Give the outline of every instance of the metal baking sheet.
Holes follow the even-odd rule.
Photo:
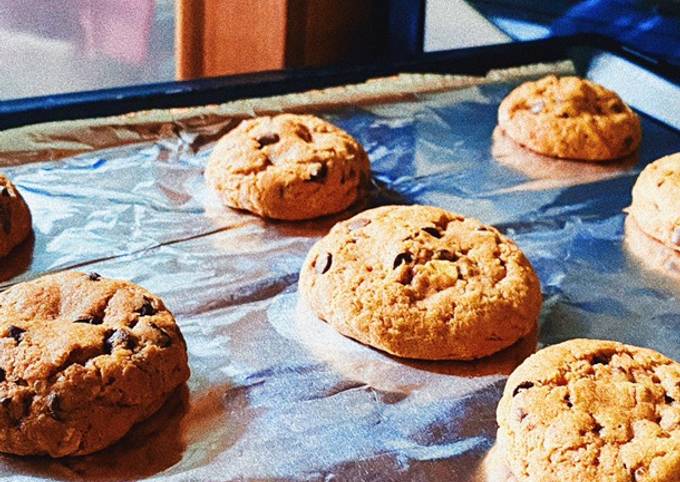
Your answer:
[[[41,161],[4,168],[26,197],[34,216],[35,237],[0,267],[4,287],[54,271],[73,268],[131,280],[159,294],[173,311],[187,340],[192,378],[157,415],[137,427],[119,444],[92,456],[63,459],[0,457],[0,480],[69,479],[108,480],[151,478],[171,480],[499,480],[489,466],[501,459],[492,450],[496,434],[495,410],[508,373],[538,347],[576,337],[601,337],[651,347],[680,360],[680,289],[673,275],[643,263],[624,241],[624,214],[636,176],[646,163],[680,149],[679,132],[643,115],[644,137],[638,158],[599,169],[561,161],[558,169],[546,159],[517,151],[494,134],[498,103],[518,82],[507,82],[433,94],[420,94],[411,100],[329,108],[318,113],[357,136],[369,153],[377,185],[367,206],[388,203],[430,203],[493,224],[516,240],[536,268],[542,283],[545,301],[539,331],[497,355],[474,362],[417,362],[397,359],[344,338],[314,317],[297,297],[298,272],[308,248],[337,221],[353,213],[300,223],[267,222],[248,214],[220,207],[203,182],[202,172],[215,139],[235,123],[218,116],[158,129],[159,139],[97,150],[52,162],[49,147],[32,155]],[[91,135],[134,137],[128,126],[99,126]],[[50,139],[48,131],[39,141],[44,146],[66,142],[69,136]]]

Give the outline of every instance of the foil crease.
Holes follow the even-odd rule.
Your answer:
[[[17,184],[33,211],[35,236],[0,264],[1,288],[65,268],[100,272],[103,276],[130,279],[161,296],[174,313],[188,343],[192,376],[159,413],[140,425],[115,446],[91,456],[55,460],[39,457],[0,456],[0,480],[74,479],[111,480],[150,478],[169,480],[506,480],[493,467],[503,460],[494,446],[496,432],[495,411],[508,373],[538,347],[577,337],[606,338],[651,347],[680,360],[680,323],[678,275],[649,262],[668,258],[636,252],[624,214],[636,176],[646,163],[680,149],[679,133],[643,116],[644,137],[638,157],[602,167],[561,161],[559,170],[547,159],[525,152],[494,131],[498,103],[519,81],[507,81],[357,105],[326,106],[315,111],[361,140],[370,156],[376,185],[369,201],[338,216],[297,223],[271,222],[220,206],[203,181],[203,169],[216,139],[237,124],[238,118],[214,114],[179,122],[166,119],[155,126],[99,123],[89,130],[91,146],[69,146],[67,129],[52,138],[48,128],[18,164],[5,152],[5,171]],[[396,359],[340,336],[310,313],[297,294],[298,271],[310,246],[338,220],[371,206],[389,203],[430,203],[497,226],[521,246],[540,276],[545,300],[539,331],[499,354],[473,362],[423,362]],[[69,156],[69,149],[86,152]]]

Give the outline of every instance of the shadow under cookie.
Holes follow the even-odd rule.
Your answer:
[[[605,162],[593,162],[553,158],[536,153],[520,145],[511,138],[497,125],[492,134],[492,155],[499,162],[523,174],[533,180],[518,187],[522,190],[536,190],[551,189],[591,183],[622,175],[638,164],[639,157],[637,152],[623,158]]]
[[[624,227],[624,247],[630,261],[652,276],[655,283],[667,284],[669,288],[677,290],[677,282],[680,278],[680,253],[670,248],[643,232],[633,217],[628,214]]]
[[[478,466],[473,479],[476,482],[518,482],[512,473],[505,459],[505,455],[502,453],[502,449],[497,442],[491,448]]]
[[[13,249],[7,256],[0,258],[0,284],[10,280],[18,276],[27,270],[31,265],[33,258],[33,254],[35,243],[35,237],[32,230],[28,237],[20,244]]]
[[[396,392],[410,389],[428,383],[437,383],[442,375],[468,378],[498,375],[503,376],[508,375],[527,357],[536,350],[538,336],[537,329],[508,348],[490,356],[472,361],[426,361],[398,358],[343,336],[315,315],[301,296],[296,294],[296,305],[290,317],[291,330],[295,339],[304,345],[317,358],[327,363],[346,378],[357,381],[386,392]]]

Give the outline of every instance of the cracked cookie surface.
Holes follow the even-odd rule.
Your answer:
[[[243,121],[216,144],[207,166],[205,175],[208,183],[217,193],[224,204],[231,207],[250,211],[263,217],[286,220],[297,220],[308,219],[339,212],[347,208],[362,195],[370,176],[370,164],[365,151],[357,141],[344,131],[317,117],[309,115],[282,114],[271,117],[259,117]]]
[[[344,335],[397,356],[420,359],[473,359],[491,354],[509,346],[535,328],[542,301],[540,284],[529,262],[516,245],[494,228],[435,207],[417,206],[386,206],[365,211],[346,221],[336,224],[328,235],[315,244],[308,254],[300,275],[300,291],[314,312]]]
[[[642,231],[674,250],[680,252],[680,153],[676,153],[657,160],[645,167],[639,176],[633,188],[632,195],[632,203],[629,209],[630,214]]]
[[[537,81],[527,82],[514,89],[501,103],[498,114],[498,124],[508,136],[523,146],[540,154],[560,158],[595,161],[603,161],[617,159],[633,153],[639,145],[641,138],[641,129],[638,116],[625,104],[617,94],[593,82],[576,77],[558,77],[551,75]]]
[[[29,208],[14,184],[4,175],[0,174],[0,257],[6,256],[15,247],[28,237],[31,231],[31,216]]]
[[[531,356],[510,375],[497,411],[499,443],[514,474],[521,481],[602,482],[677,482],[680,478],[680,364],[652,350],[609,341],[576,339],[546,348]]]
[[[134,424],[148,417],[160,408],[171,392],[190,377],[185,343],[172,315],[159,298],[132,283],[102,278],[95,273],[66,272],[19,284],[0,294],[0,451],[21,455],[46,454],[55,457],[86,454],[102,449],[123,437]]]

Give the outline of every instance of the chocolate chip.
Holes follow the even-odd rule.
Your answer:
[[[6,373],[4,369],[0,368],[0,382],[1,382],[5,381],[6,377]]]
[[[533,387],[534,383],[527,381],[519,384],[514,390],[512,394],[514,398],[520,391],[524,391],[529,389]]]
[[[593,364],[597,364],[608,365],[611,359],[611,356],[606,354],[602,354],[598,355],[595,355],[592,360],[591,363]]]
[[[101,279],[101,275],[95,272],[91,272],[88,274],[88,278],[92,281],[98,281]]]
[[[261,147],[262,147],[280,142],[280,138],[278,134],[273,133],[271,134],[267,134],[260,137],[257,140]]]
[[[316,173],[312,174],[309,179],[308,181],[311,182],[323,182],[327,176],[328,174],[328,168],[326,164],[320,164],[320,166],[316,172]]]
[[[111,354],[114,348],[133,349],[136,345],[136,340],[132,334],[124,330],[119,330],[114,331],[111,335],[106,338],[104,343],[105,353],[107,354]]]
[[[15,339],[16,342],[19,343],[23,340],[23,336],[26,330],[22,328],[11,325],[9,329],[9,336]]]
[[[58,421],[63,421],[63,413],[61,405],[61,398],[56,393],[51,393],[47,398],[47,408],[51,417]]]
[[[624,108],[624,106],[620,103],[618,102],[614,104],[611,107],[612,112],[616,113],[620,113],[623,112]]]
[[[308,143],[312,143],[312,136],[309,130],[305,126],[301,125],[297,129],[296,133],[301,139]]]
[[[142,316],[151,316],[156,315],[157,311],[153,305],[152,300],[146,297],[144,297],[144,303],[140,309],[138,311],[139,315]]]
[[[5,197],[10,197],[10,193],[8,188],[5,186],[3,186],[1,190],[0,188],[0,196]]]
[[[172,342],[172,338],[171,337],[166,330],[160,327],[154,323],[150,323],[150,326],[154,329],[160,334],[159,339],[159,346],[165,348],[170,346]]]
[[[421,228],[421,230],[434,237],[438,239],[442,237],[442,235],[438,229],[434,227],[424,227],[426,228]]]
[[[371,221],[367,219],[363,218],[359,218],[353,220],[348,223],[348,227],[350,231],[353,231],[364,227],[371,223]]]
[[[449,261],[454,261],[458,258],[457,257],[454,253],[448,250],[438,250],[434,255],[434,259],[444,260]]]
[[[83,317],[78,319],[73,322],[76,323],[82,323],[94,325],[100,325],[103,323],[103,319],[99,317],[94,316],[91,316],[87,317]]]
[[[316,267],[316,271],[321,274],[325,274],[331,268],[332,262],[332,256],[330,253],[326,253],[324,258],[320,258],[322,259],[317,258]]]
[[[476,230],[481,232],[490,231],[490,229],[486,226],[480,226],[476,228]]]
[[[665,393],[664,398],[665,403],[670,404],[674,403],[676,401],[670,395],[666,394]]]
[[[568,407],[571,408],[573,407],[573,403],[572,402],[569,394],[567,394],[564,399]]]
[[[401,264],[407,264],[411,262],[412,262],[413,258],[411,254],[407,252],[402,252],[397,255],[394,260],[393,265],[393,269],[397,269]]]

